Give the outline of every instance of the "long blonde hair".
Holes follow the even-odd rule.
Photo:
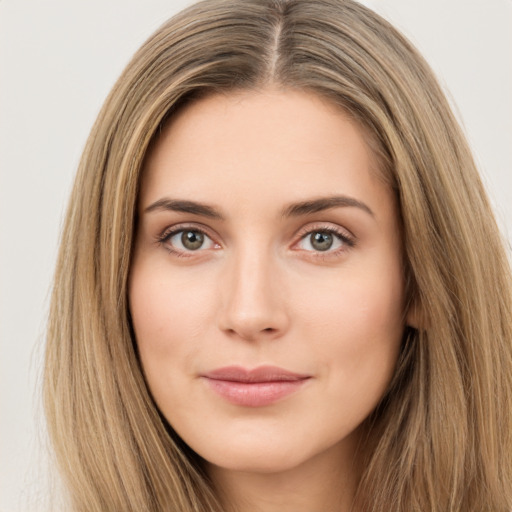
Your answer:
[[[510,269],[490,207],[466,142],[432,73],[415,49],[382,18],[351,0],[207,0],[185,10],[161,27],[138,51],[114,87],[96,121],[81,160],[64,227],[51,304],[45,367],[45,409],[56,458],[74,512],[149,511],[214,511],[220,509],[199,457],[184,444],[160,415],[145,384],[138,358],[127,303],[127,284],[134,233],[139,176],[149,146],[163,124],[183,104],[202,94],[239,89],[257,89],[269,84],[312,91],[341,106],[366,128],[387,182],[396,190],[403,228],[404,259],[410,307],[415,308],[419,329],[407,329],[393,382],[376,411],[366,420],[367,452],[359,483],[358,503],[361,510],[374,512],[509,511],[512,507],[512,292]]]

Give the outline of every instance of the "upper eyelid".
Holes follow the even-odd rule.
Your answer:
[[[298,230],[297,234],[301,237],[301,239],[311,233],[319,231],[326,231],[334,233],[349,238],[355,242],[358,238],[353,234],[351,230],[337,224],[329,222],[312,223],[317,225],[311,226],[307,225]]]
[[[214,237],[210,236],[207,229],[189,225],[182,226],[181,224],[169,226],[162,231],[157,235],[155,240],[156,244],[166,248],[168,252],[172,253],[176,256],[190,258],[194,257],[194,253],[200,253],[205,251],[199,249],[198,251],[190,250],[184,250],[176,247],[172,244],[170,244],[170,240],[175,236],[181,232],[192,231],[196,231],[201,233],[207,237],[213,244],[218,245]]]
[[[306,252],[309,252],[315,255],[319,255],[323,254],[326,258],[329,255],[333,255],[339,252],[343,252],[350,248],[353,248],[356,244],[356,239],[352,237],[333,229],[317,229],[304,233],[306,234],[302,236],[292,245],[296,246],[305,240],[314,233],[323,231],[334,235],[338,239],[342,246],[334,250],[326,250],[325,252],[319,251],[314,251],[302,249]]]
[[[161,240],[168,238],[173,235],[182,231],[198,231],[213,239],[216,237],[212,235],[211,230],[205,226],[199,223],[179,223],[171,226],[168,226],[163,230],[160,233],[157,238]]]

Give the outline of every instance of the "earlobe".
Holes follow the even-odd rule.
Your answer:
[[[425,315],[424,310],[420,301],[417,296],[413,296],[408,303],[406,311],[405,320],[406,325],[417,330],[425,330],[427,323]]]
[[[407,327],[418,330],[424,330],[428,324],[424,307],[419,295],[417,285],[412,272],[408,266],[408,270],[405,275],[405,295],[404,322]]]

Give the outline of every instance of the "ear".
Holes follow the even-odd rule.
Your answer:
[[[416,293],[411,299],[408,304],[406,311],[405,320],[406,325],[413,328],[417,330],[424,330],[428,324],[425,313],[424,309]]]
[[[427,316],[420,297],[417,284],[409,265],[407,265],[405,275],[405,285],[404,289],[405,297],[405,310],[404,308],[405,325],[416,330],[423,330],[428,326]]]

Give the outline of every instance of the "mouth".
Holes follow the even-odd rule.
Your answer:
[[[296,373],[274,366],[263,366],[252,369],[248,369],[238,366],[230,366],[211,371],[201,375],[210,389],[232,404],[247,407],[261,407],[272,404],[300,390],[312,376]]]

